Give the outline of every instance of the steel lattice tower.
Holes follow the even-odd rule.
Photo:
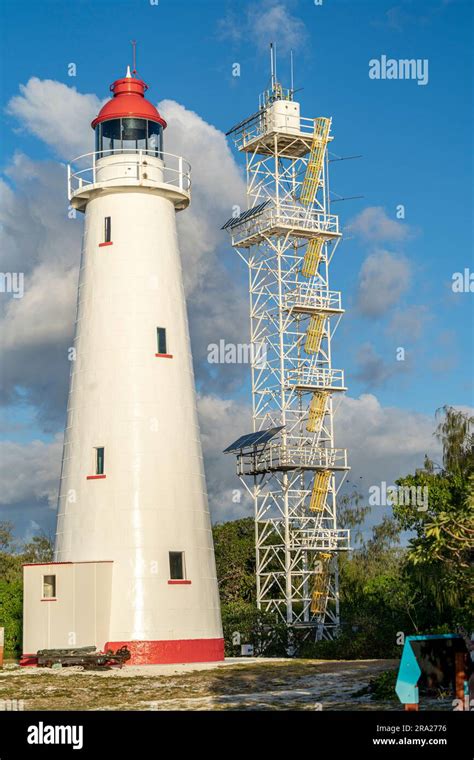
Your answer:
[[[336,498],[348,468],[346,450],[335,448],[333,424],[336,397],[345,390],[343,370],[332,368],[331,341],[343,313],[340,292],[330,290],[329,275],[331,261],[341,237],[338,217],[330,212],[328,158],[331,118],[300,118],[300,105],[293,100],[293,90],[284,90],[272,75],[272,87],[261,96],[259,112],[230,130],[238,150],[246,154],[248,210],[223,225],[230,232],[234,249],[248,266],[249,279],[252,358],[251,372],[254,434],[245,435],[225,450],[237,454],[237,472],[255,503],[257,602],[260,609],[274,612],[292,628],[306,628],[318,638],[333,638],[339,624],[337,553],[349,549],[349,531],[337,527]]]

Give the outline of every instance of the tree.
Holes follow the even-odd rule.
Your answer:
[[[33,537],[31,541],[22,543],[14,539],[12,522],[0,522],[0,625],[5,628],[5,653],[7,657],[16,656],[21,653],[23,593],[22,567],[23,563],[46,562],[51,561],[53,555],[51,537],[43,533]]]
[[[243,600],[255,604],[256,592],[255,573],[256,569],[255,548],[255,530],[253,518],[244,518],[230,522],[214,525],[213,532],[217,573],[221,602],[224,603]]]
[[[437,410],[436,415],[440,420],[435,435],[442,444],[443,452],[443,464],[445,472],[452,476],[467,479],[474,469],[474,437],[472,433],[474,425],[474,417],[463,411],[457,410],[450,406],[446,405]]]
[[[28,563],[36,563],[49,562],[53,560],[53,541],[52,536],[44,532],[38,535],[33,537],[32,540],[23,544],[21,553],[23,562]]]
[[[394,505],[394,515],[401,529],[413,531],[416,535],[409,541],[406,570],[425,592],[431,595],[434,603],[439,610],[467,606],[472,577],[472,556],[474,544],[474,462],[472,429],[474,418],[464,412],[445,406],[437,412],[439,422],[435,434],[442,445],[443,457],[443,467],[437,467],[433,461],[425,459],[424,468],[397,481],[397,485],[412,489],[421,489],[429,496],[423,509],[412,502]]]

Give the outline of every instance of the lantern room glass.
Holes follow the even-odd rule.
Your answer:
[[[161,124],[149,120],[130,117],[110,120],[102,122],[95,127],[95,149],[98,154],[97,158],[107,157],[111,151],[118,153],[136,152],[140,150],[145,150],[158,157],[162,157],[163,149],[163,128]]]

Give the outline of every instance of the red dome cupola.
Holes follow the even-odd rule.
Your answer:
[[[96,152],[99,158],[104,158],[116,153],[127,153],[141,151],[160,157],[163,151],[163,131],[167,125],[154,105],[145,98],[145,93],[148,87],[144,81],[131,75],[128,67],[126,76],[115,81],[110,87],[114,97],[104,105],[90,126],[95,130],[96,140]]]
[[[148,88],[147,84],[142,80],[132,77],[127,71],[127,76],[117,80],[110,85],[110,89],[113,93],[114,97],[104,105],[97,116],[92,122],[91,126],[95,129],[98,124],[108,120],[126,117],[131,117],[145,119],[158,123],[165,129],[167,125],[153,104],[144,97],[145,93]]]

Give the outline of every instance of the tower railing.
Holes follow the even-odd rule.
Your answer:
[[[278,442],[269,444],[263,450],[252,452],[244,452],[238,456],[238,475],[245,475],[276,470],[311,469],[347,470],[347,453],[346,449],[324,448],[301,445],[286,445]]]
[[[291,230],[293,235],[305,237],[320,236],[326,238],[340,237],[338,216],[324,213],[303,206],[295,201],[294,203],[287,203],[277,202],[267,207],[261,212],[253,216],[249,214],[240,224],[237,220],[232,226],[232,245],[237,247],[253,244],[266,235],[275,234],[280,230]]]
[[[342,369],[320,367],[319,366],[303,366],[297,369],[289,370],[286,374],[286,387],[302,387],[310,389],[313,388],[317,389],[346,390],[344,383],[344,372]]]
[[[265,116],[265,112],[263,112],[256,120],[252,122],[235,135],[235,144],[237,149],[241,150],[257,139],[267,134],[271,131],[279,131],[278,127],[270,129]],[[299,117],[299,130],[294,133],[311,141],[313,136],[315,119],[303,117]],[[284,131],[283,127],[280,131]]]
[[[292,528],[290,532],[290,541],[293,548],[299,548],[310,549],[314,551],[335,551],[348,550],[350,547],[350,529],[332,529]]]
[[[340,291],[332,291],[326,288],[317,288],[311,283],[301,283],[294,284],[294,288],[283,295],[283,304],[285,308],[297,310],[309,310],[333,312],[342,312],[341,297]],[[290,282],[289,287],[292,287]]]
[[[87,153],[76,158],[67,166],[68,184],[68,195],[69,201],[77,193],[86,188],[104,182],[108,185],[113,184],[119,185],[124,181],[146,182],[152,184],[167,184],[175,187],[185,193],[189,193],[191,188],[191,164],[182,157],[174,154],[161,152],[157,154],[157,150],[137,149],[130,148],[118,150],[104,150]],[[114,176],[102,180],[98,175],[98,171],[103,170],[105,163],[113,156]],[[150,168],[158,165],[162,172],[162,179],[157,180],[150,176]]]

